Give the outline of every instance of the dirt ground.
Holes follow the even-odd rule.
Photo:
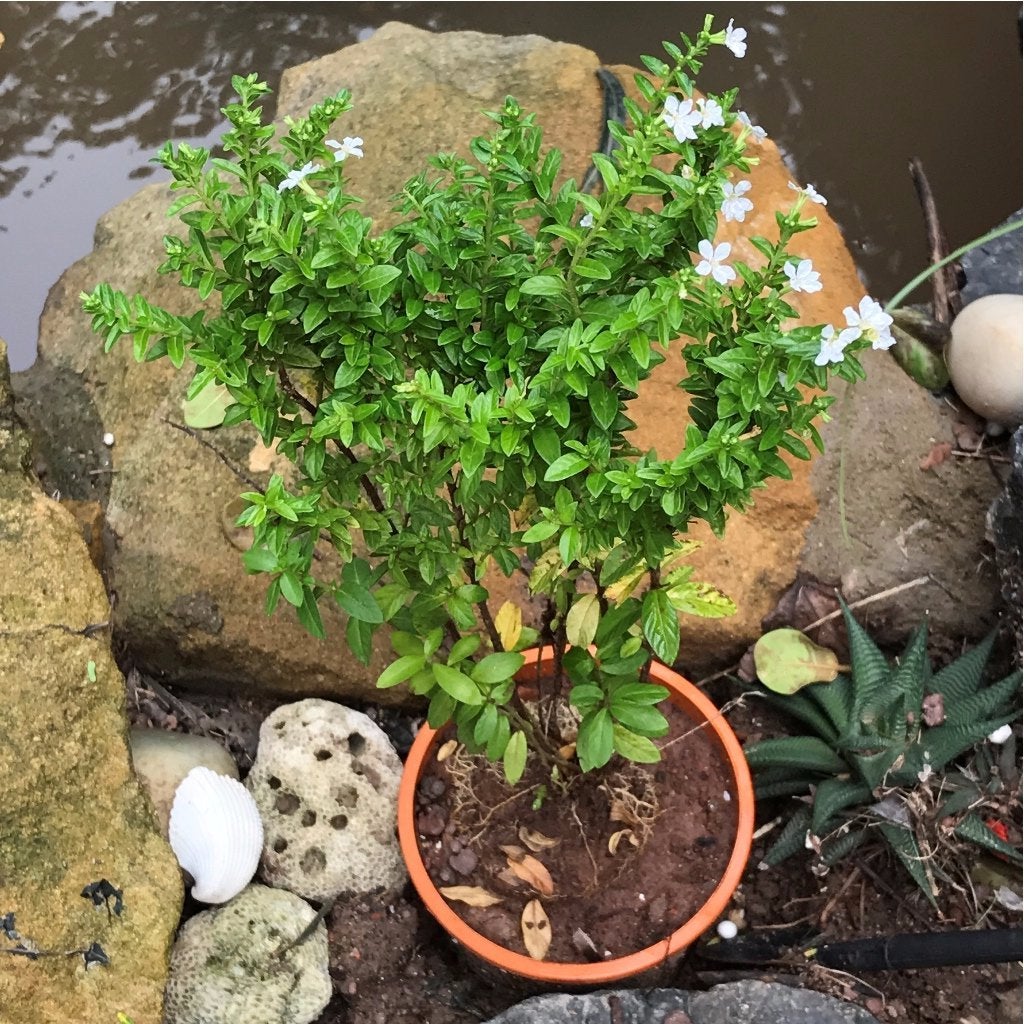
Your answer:
[[[410,886],[399,892],[339,899],[328,917],[331,965],[335,994],[317,1024],[479,1024],[537,991],[480,970],[444,934],[422,908]],[[806,962],[799,948],[781,954],[775,962],[753,966],[724,963],[717,947],[699,945],[655,980],[639,979],[636,984],[698,989],[726,981],[752,977],[805,986],[864,1006],[880,1020],[920,1024],[1018,1024],[1022,1017],[1020,964],[876,972],[857,977]],[[729,913],[739,923],[741,938],[755,928],[769,935],[798,925],[832,941],[944,929],[913,884],[886,851],[865,849],[821,879],[812,876],[807,859],[796,857],[775,870],[759,871],[756,866],[767,839],[756,843],[749,867]],[[245,773],[254,752],[259,723],[273,705],[171,693],[133,674],[129,677],[128,712],[133,725],[208,732],[229,747]],[[417,722],[398,712],[378,712],[378,720],[404,754]],[[1019,920],[1001,919],[989,915],[988,924],[1019,926]],[[771,807],[760,811],[758,823],[770,819]],[[739,708],[737,725],[742,732],[744,709]]]

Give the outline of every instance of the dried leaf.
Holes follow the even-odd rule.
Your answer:
[[[548,837],[539,832],[530,830],[525,826],[521,826],[518,832],[520,840],[533,852],[537,853],[559,846],[560,840]]]
[[[571,743],[568,743],[561,747],[558,752],[560,757],[561,757],[565,760],[570,760],[575,755],[577,747],[576,741]]]
[[[495,617],[494,624],[497,629],[502,646],[507,651],[513,651],[520,637],[522,629],[522,609],[512,601],[506,601],[500,608]]]
[[[618,847],[623,839],[629,839],[632,845],[636,846],[638,842],[632,829],[622,829],[612,834],[609,839],[608,844],[608,852],[613,856],[616,854]]]
[[[508,865],[510,870],[517,876],[543,895],[553,895],[554,891],[553,879],[545,866],[535,858],[529,855],[524,855],[521,861],[515,861],[509,858]]]
[[[603,959],[601,952],[588,934],[578,927],[573,933],[572,938],[572,943],[577,952],[584,956],[589,960],[595,962],[602,961]]]
[[[533,959],[542,960],[546,957],[551,941],[551,927],[549,919],[539,900],[534,899],[529,902],[524,909],[521,919],[521,929],[526,950]]]
[[[451,739],[442,744],[438,751],[436,757],[437,762],[442,762],[449,758],[456,750],[458,746],[458,740]]]
[[[518,863],[522,861],[526,855],[526,851],[521,847],[513,845],[499,845],[500,851],[506,855],[510,862]]]
[[[488,907],[502,902],[502,898],[479,886],[452,886],[437,890],[447,899],[461,902],[474,907]]]
[[[638,817],[628,807],[622,800],[616,798],[611,801],[609,816],[610,821],[615,822],[621,822],[631,826],[635,826],[640,824]]]
[[[943,696],[940,692],[924,696],[922,704],[922,718],[925,724],[931,727],[939,725],[945,721],[944,704]]]

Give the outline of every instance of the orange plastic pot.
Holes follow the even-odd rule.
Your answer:
[[[674,671],[656,663],[651,666],[651,679],[669,688],[671,702],[696,722],[707,722],[708,736],[717,744],[733,776],[736,799],[731,805],[736,811],[736,834],[729,862],[714,892],[693,916],[659,943],[622,957],[596,963],[560,963],[539,961],[504,947],[477,933],[458,916],[438,891],[425,868],[420,852],[415,823],[415,795],[422,771],[440,741],[438,732],[425,725],[419,732],[410,751],[400,785],[398,801],[398,832],[404,859],[412,881],[425,906],[445,930],[469,952],[492,966],[539,983],[596,987],[657,968],[692,944],[701,934],[716,923],[738,885],[750,854],[754,825],[754,791],[749,769],[739,741],[719,711],[703,693]],[[553,648],[548,647],[526,653],[528,661],[521,674],[536,675],[538,661],[542,674],[554,666]]]

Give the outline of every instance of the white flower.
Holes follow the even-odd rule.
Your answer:
[[[736,278],[736,273],[733,268],[722,262],[727,259],[731,251],[731,245],[724,242],[715,247],[710,240],[701,240],[698,245],[698,252],[703,258],[696,268],[696,273],[701,276],[712,276],[717,283],[723,285]]]
[[[707,129],[715,125],[724,126],[725,122],[722,108],[716,100],[702,98],[697,100],[697,107],[701,115],[701,128]]]
[[[325,144],[335,150],[334,158],[336,162],[342,161],[349,156],[354,156],[361,159],[364,155],[362,150],[363,140],[361,137],[345,137],[341,143],[334,140],[326,140]]]
[[[592,227],[594,222],[593,215],[588,212],[579,220],[579,226],[583,228],[588,228]]]
[[[989,742],[996,744],[1003,744],[1009,739],[1012,734],[1012,728],[1009,724],[1005,724],[987,736]]]
[[[311,162],[307,162],[301,169],[294,169],[288,172],[287,177],[278,185],[278,192],[281,193],[287,189],[293,188],[299,185],[305,178],[321,169],[319,164],[315,164]]]
[[[738,58],[744,58],[747,47],[746,39],[747,33],[745,29],[741,28],[735,28],[733,19],[730,19],[726,29],[724,44]]]
[[[840,363],[843,358],[843,351],[848,344],[859,336],[859,332],[850,328],[845,329],[837,335],[832,325],[826,325],[820,334],[821,348],[815,359],[815,365],[824,366],[830,363]]]
[[[925,762],[922,770],[917,773],[918,778],[921,783],[925,783],[935,773],[930,763]]]
[[[758,144],[764,141],[767,137],[767,131],[762,127],[753,124],[748,114],[740,110],[737,114],[737,119],[750,133]]]
[[[670,95],[666,99],[665,108],[662,113],[662,118],[666,124],[673,132],[678,142],[696,139],[695,126],[701,122],[702,116],[700,112],[696,111],[692,100],[688,99],[681,101],[675,96]]]
[[[843,311],[848,325],[856,330],[867,339],[871,340],[873,349],[887,349],[896,343],[889,329],[894,319],[887,314],[878,302],[868,296],[861,298],[858,309],[847,307]]]
[[[813,270],[812,261],[808,259],[803,259],[798,263],[791,261],[784,264],[783,271],[789,279],[791,289],[796,292],[814,293],[821,290],[823,286],[820,280],[820,274]]]
[[[745,194],[750,191],[752,186],[748,179],[737,183],[726,182],[722,185],[724,198],[721,206],[721,210],[726,221],[744,221],[746,213],[753,209],[753,204],[749,199],[745,198]]]
[[[803,193],[810,201],[824,206],[827,205],[827,199],[817,192],[813,185],[808,185],[802,188],[790,180],[788,187],[792,190]]]

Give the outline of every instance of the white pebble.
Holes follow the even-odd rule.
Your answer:
[[[731,801],[731,794],[727,790],[723,792],[723,799],[726,803]]]
[[[115,442],[115,438],[113,433],[109,432],[104,433],[102,440],[104,445],[108,447],[112,447]]]
[[[734,939],[738,933],[738,928],[732,921],[724,920],[717,924],[717,933],[722,939],[728,941]]]
[[[1009,724],[1005,724],[993,732],[987,737],[989,741],[994,744],[1002,744],[1006,742],[1012,734],[1012,728]]]

